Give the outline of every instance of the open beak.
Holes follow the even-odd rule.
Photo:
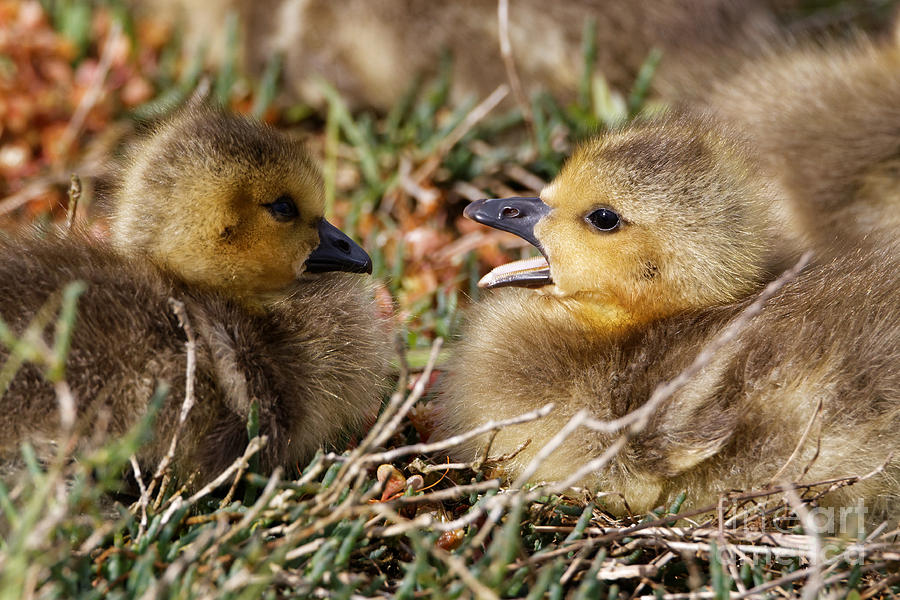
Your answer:
[[[372,273],[372,261],[368,254],[348,236],[323,218],[318,223],[319,244],[312,252],[306,260],[306,272],[315,273],[334,271],[340,271],[356,273]]]
[[[534,232],[534,226],[552,210],[538,198],[520,197],[480,200],[470,203],[463,212],[465,216],[479,223],[518,235],[539,249],[544,256],[511,262],[497,267],[483,277],[478,283],[479,287],[492,288],[508,286],[525,287],[541,287],[553,283],[545,253]]]

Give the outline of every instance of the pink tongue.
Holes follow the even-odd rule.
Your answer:
[[[497,267],[488,273],[478,282],[478,286],[483,288],[495,285],[499,282],[517,274],[525,273],[549,269],[549,265],[544,257],[534,257],[528,259],[520,260],[504,264]]]

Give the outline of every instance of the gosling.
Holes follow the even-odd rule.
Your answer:
[[[769,56],[749,61],[731,77],[719,81],[704,102],[718,117],[745,132],[756,149],[765,169],[780,180],[790,197],[809,240],[820,256],[840,254],[850,248],[869,244],[888,245],[900,252],[900,84],[900,40],[877,42],[860,37],[849,41],[832,41],[824,45],[801,43],[792,48],[773,49]]]
[[[371,272],[371,260],[362,248],[323,218],[323,182],[314,163],[300,142],[251,120],[210,108],[191,108],[153,129],[127,160],[110,206],[110,243],[99,243],[80,231],[42,236],[22,232],[0,242],[0,317],[20,335],[47,301],[73,280],[87,286],[78,303],[71,348],[65,363],[65,378],[75,399],[79,449],[122,435],[146,416],[159,385],[168,385],[168,394],[154,422],[152,439],[142,446],[137,458],[146,467],[155,468],[165,454],[178,420],[186,390],[186,335],[169,306],[170,297],[183,302],[196,335],[195,401],[174,454],[173,471],[180,480],[196,472],[206,481],[242,454],[248,442],[247,423],[253,402],[258,404],[259,432],[269,438],[259,460],[263,469],[302,464],[321,446],[345,439],[376,414],[388,367],[390,336],[385,319],[378,316],[371,286],[358,274]],[[14,461],[23,442],[30,442],[46,460],[62,440],[57,396],[38,365],[23,364],[0,397],[0,461]],[[9,348],[1,347],[0,365],[11,360]]]
[[[756,167],[744,142],[707,117],[668,115],[593,139],[581,146],[538,198],[483,199],[468,206],[465,215],[481,223],[516,234],[535,245],[543,256],[498,267],[481,280],[482,287],[503,288],[472,308],[453,355],[438,403],[439,433],[448,436],[472,429],[489,419],[509,419],[553,402],[556,407],[547,418],[501,429],[490,445],[491,456],[515,455],[503,465],[507,478],[517,478],[545,444],[581,409],[600,421],[619,419],[645,404],[657,386],[674,378],[755,299],[762,287],[795,261],[798,238],[786,224],[782,190]],[[808,268],[788,284],[684,386],[671,395],[604,469],[589,474],[580,484],[613,494],[606,498],[612,512],[644,512],[671,502],[685,490],[690,507],[712,506],[723,491],[761,487],[773,481],[811,481],[869,473],[886,464],[883,473],[825,497],[832,504],[853,504],[861,498],[872,516],[900,517],[900,455],[895,453],[900,425],[900,308],[896,260],[882,248],[856,251]],[[532,481],[564,481],[620,437],[581,428],[533,472]],[[484,453],[488,440],[483,436],[458,447],[455,458],[472,461]]]

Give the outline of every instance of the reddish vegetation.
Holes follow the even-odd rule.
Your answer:
[[[170,34],[161,25],[146,21],[137,24],[133,38],[119,32],[110,13],[101,7],[93,11],[88,45],[82,49],[55,29],[50,17],[36,0],[0,0],[0,177],[0,195],[7,197],[22,191],[34,176],[53,174],[51,178],[65,181],[94,136],[104,131],[122,111],[148,101],[155,93],[151,77],[157,70],[160,51]],[[28,195],[24,217],[29,218],[59,204],[64,196],[65,185],[46,187]]]
[[[127,112],[171,92],[188,67],[169,26],[140,15],[123,27],[112,9],[97,5],[90,10],[83,41],[71,40],[37,0],[0,0],[0,221],[30,222],[49,213],[56,220],[63,216],[70,173],[77,172],[88,186],[94,177],[103,174],[105,164],[129,128]],[[473,250],[482,271],[509,260],[504,248],[514,236],[487,230],[459,216],[465,200],[454,188],[455,183],[442,164],[449,147],[423,157],[419,148],[405,147],[387,163],[378,165],[380,176],[387,178],[403,173],[403,183],[389,188],[373,210],[361,210],[352,233],[373,253],[380,253],[385,270],[396,277],[390,284],[393,296],[383,287],[378,299],[388,313],[392,304],[399,309],[398,319],[426,338],[447,332],[437,325],[450,311],[434,311],[453,289],[461,291],[458,301],[463,305],[470,281],[464,258]],[[336,154],[334,222],[345,226],[357,192],[368,185],[361,174],[358,150],[338,140]],[[485,188],[496,194],[513,193],[504,183],[507,178],[494,167],[467,186],[469,195]],[[235,110],[249,113],[254,105],[254,86],[243,83],[232,88],[230,103]],[[328,154],[322,120],[315,116],[302,125],[315,127],[309,136],[310,147],[321,158]],[[289,111],[274,105],[263,116],[269,122],[285,124]],[[434,115],[435,132],[444,128],[451,115],[445,106]]]

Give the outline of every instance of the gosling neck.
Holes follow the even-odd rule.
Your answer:
[[[573,295],[563,294],[554,286],[547,286],[535,292],[537,299],[545,305],[557,319],[573,322],[593,333],[614,338],[619,338],[641,327],[651,320],[647,315],[639,315],[610,298],[589,293],[580,293]]]

